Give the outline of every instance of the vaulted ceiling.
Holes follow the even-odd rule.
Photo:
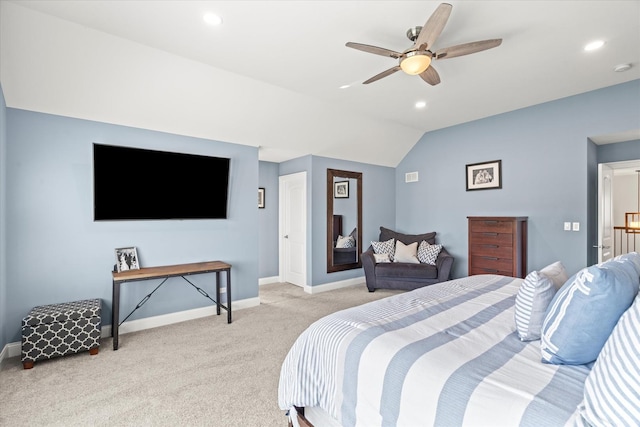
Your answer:
[[[424,1],[0,1],[0,78],[7,106],[260,147],[259,159],[276,162],[310,154],[395,167],[424,133],[497,114],[640,78],[640,1],[451,1],[452,13],[433,49],[486,39],[502,38],[502,46],[467,56],[433,61],[442,81],[436,86],[427,85],[421,78],[398,72],[365,86],[361,82],[397,64],[397,60],[344,47],[346,42],[364,43],[402,52],[413,44],[405,35],[409,28],[423,25],[441,2]],[[221,15],[223,23],[212,28],[202,20],[206,11]],[[597,38],[606,42],[600,50],[586,52],[582,47]],[[638,129],[622,129],[616,137],[639,138]],[[618,64],[632,64],[626,72],[613,71]],[[593,136],[597,141],[610,142],[610,136]],[[414,107],[419,100],[427,103],[423,109]]]

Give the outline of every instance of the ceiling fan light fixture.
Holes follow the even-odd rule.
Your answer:
[[[431,60],[431,56],[423,51],[412,51],[414,52],[409,52],[401,59],[400,64],[401,69],[407,74],[412,75],[416,75],[420,74],[426,70],[430,66]]]

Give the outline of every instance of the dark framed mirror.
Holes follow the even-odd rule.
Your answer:
[[[362,238],[362,173],[327,168],[327,273],[352,269],[361,268]]]

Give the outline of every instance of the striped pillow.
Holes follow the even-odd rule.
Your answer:
[[[576,424],[596,426],[635,426],[640,425],[640,328],[640,296],[637,296],[632,306],[623,314],[604,347],[586,380],[584,390],[584,400],[577,408],[578,415]]]
[[[549,305],[556,293],[557,289],[552,280],[545,275],[536,271],[533,271],[527,275],[520,287],[516,297],[515,306],[515,320],[517,332],[521,341],[531,341],[540,339],[542,326]]]

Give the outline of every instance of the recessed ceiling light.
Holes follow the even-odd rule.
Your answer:
[[[415,103],[415,108],[420,109],[425,108],[427,104],[425,101],[419,101]]]
[[[629,65],[628,63],[626,64],[620,64],[614,67],[614,71],[617,72],[623,72],[628,70],[632,67],[630,63]]]
[[[584,48],[585,51],[591,51],[596,50],[602,47],[605,43],[604,41],[600,40],[596,40],[586,45]]]
[[[203,20],[209,25],[213,26],[220,25],[222,22],[222,18],[219,16],[215,14],[211,13],[207,13],[203,16]]]

